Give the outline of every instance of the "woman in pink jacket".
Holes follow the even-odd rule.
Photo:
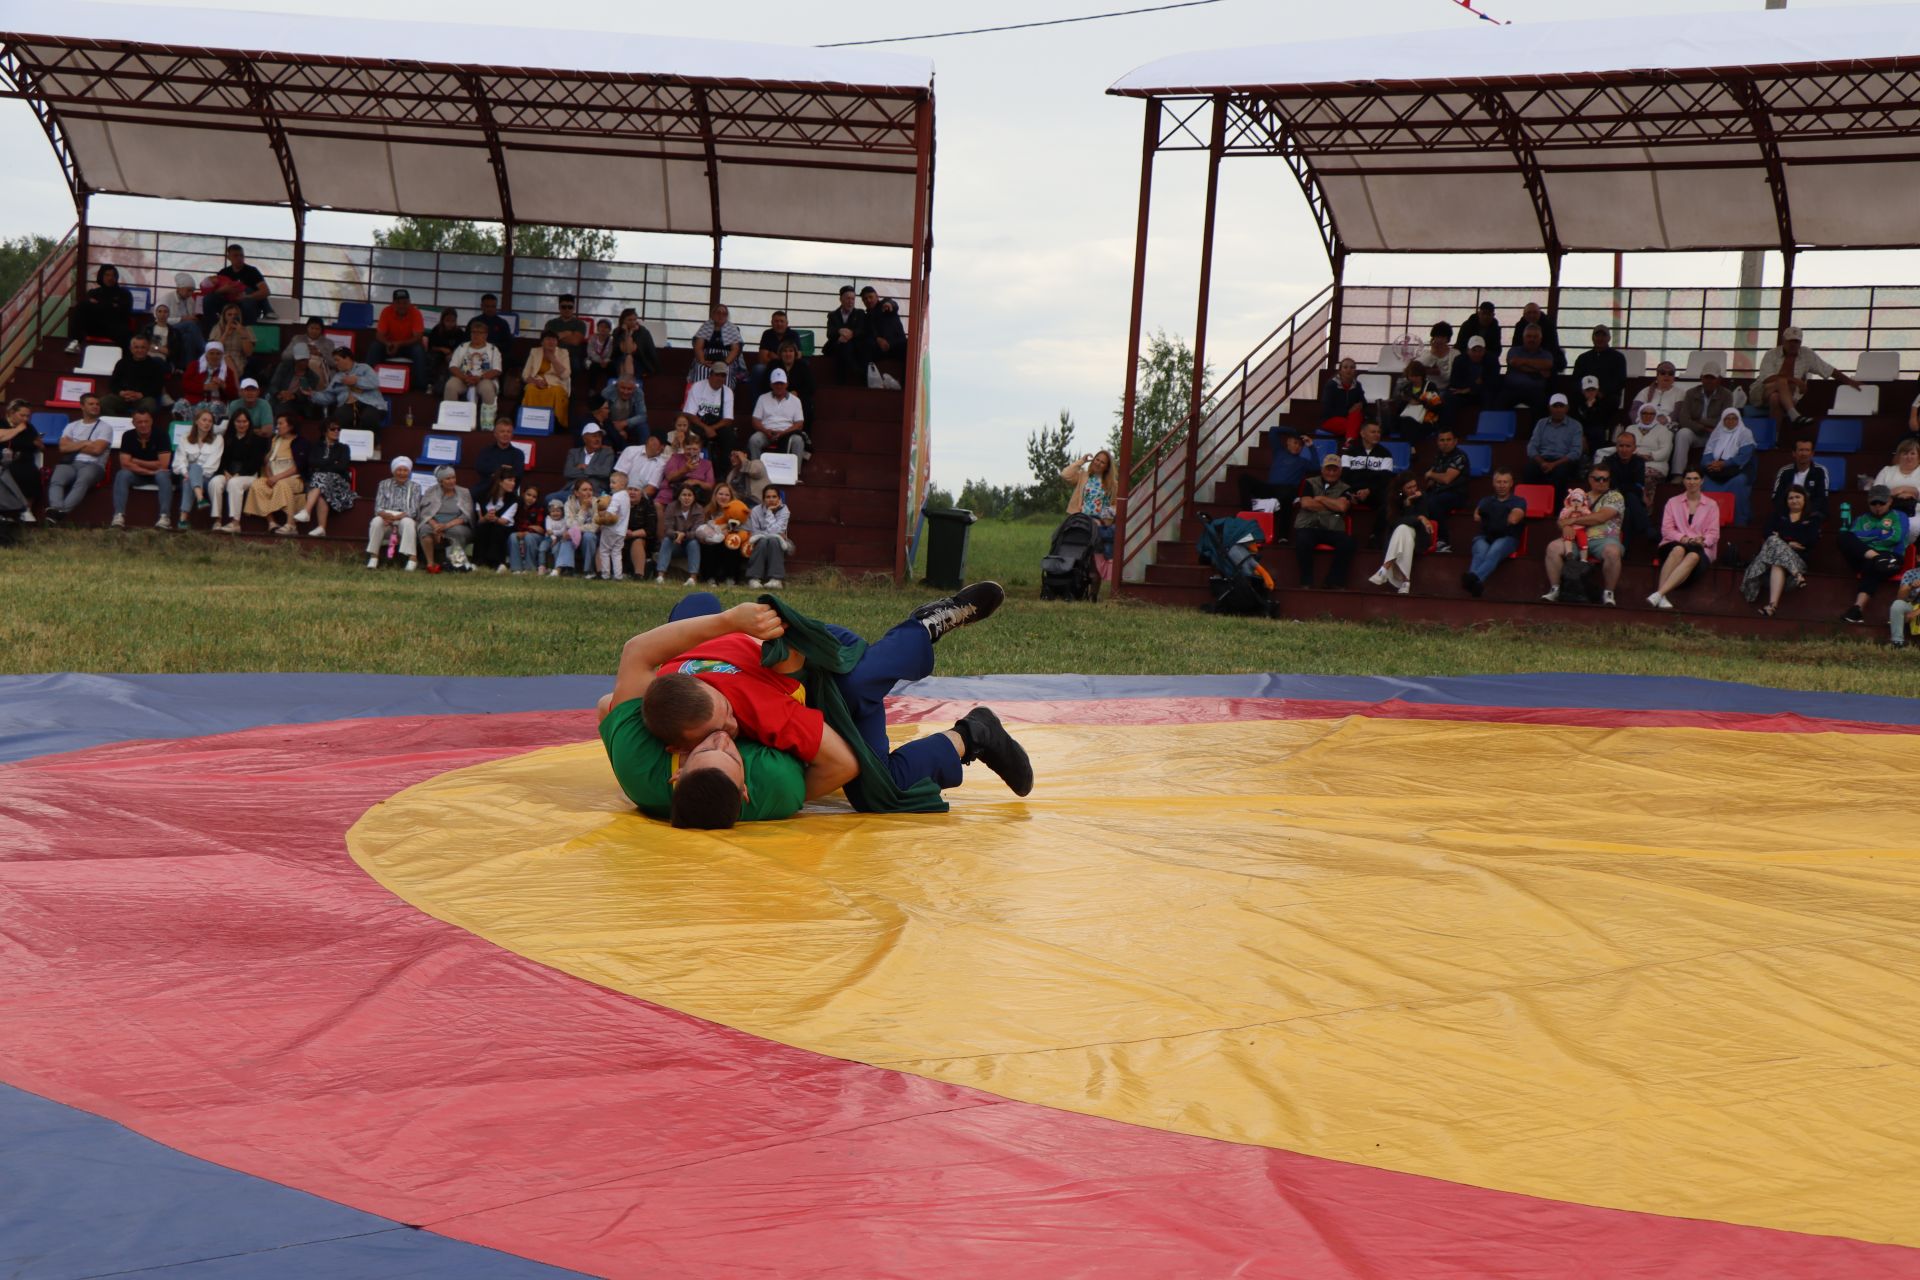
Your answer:
[[[1662,542],[1656,557],[1660,565],[1659,584],[1647,602],[1658,609],[1673,609],[1669,594],[1688,582],[1697,570],[1715,559],[1720,539],[1720,509],[1716,501],[1703,492],[1703,474],[1698,468],[1689,466],[1683,476],[1684,491],[1665,504],[1661,526]]]

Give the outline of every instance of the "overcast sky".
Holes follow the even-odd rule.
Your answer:
[[[932,57],[936,67],[938,154],[932,311],[934,480],[957,491],[962,479],[1025,480],[1024,437],[1066,408],[1089,446],[1106,438],[1122,382],[1143,106],[1103,93],[1126,70],[1169,53],[1259,43],[1485,26],[1447,0],[1372,0],[1359,4],[1223,0],[1211,6],[1060,27],[882,46]],[[721,10],[669,4],[535,8],[505,0],[467,0],[457,10],[462,24],[616,25],[623,30],[805,44],[1079,15],[1149,0],[977,0],[965,6],[844,0],[805,9],[787,0],[733,0]],[[1298,189],[1281,163],[1237,161],[1224,170],[1210,339],[1215,366],[1229,364],[1330,277]],[[1164,157],[1157,167],[1147,306],[1147,327],[1191,335],[1203,157]],[[12,177],[0,216],[0,234],[58,233],[72,222],[71,204],[44,136],[22,102],[0,102],[0,164]],[[95,224],[288,238],[292,221],[279,211],[95,197]],[[1541,258],[1374,258],[1350,261],[1350,283],[1544,284]],[[729,265],[841,272],[904,272],[904,253],[732,239],[726,247]],[[1913,255],[1803,255],[1797,284],[1920,281]],[[1627,262],[1628,285],[1734,283],[1737,254],[1635,256]],[[1662,14],[1763,7],[1696,0],[1616,0],[1606,11],[1643,27],[1656,57]],[[1594,7],[1569,0],[1475,0],[1497,16],[1530,23],[1593,17]],[[681,237],[624,235],[622,258],[704,264],[708,243]],[[312,239],[365,244],[382,220],[322,213],[308,219]],[[373,0],[280,0],[273,11],[394,17],[393,6]],[[1593,254],[1568,260],[1566,284],[1608,284],[1611,259]]]

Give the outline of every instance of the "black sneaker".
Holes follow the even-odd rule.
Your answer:
[[[1865,621],[1862,609],[1857,605],[1849,608],[1843,616],[1843,620],[1849,623],[1859,624]]]
[[[1452,552],[1451,544],[1443,540],[1437,542],[1434,547],[1435,554],[1447,554]]]
[[[976,707],[953,725],[967,746],[962,763],[981,761],[1000,777],[1016,795],[1024,797],[1032,791],[1034,780],[1031,764],[1027,753],[1007,731],[995,713],[987,707]]]
[[[931,640],[936,642],[953,630],[984,619],[996,611],[1005,598],[1004,589],[996,582],[987,581],[968,585],[952,596],[934,600],[915,609],[910,615],[910,620],[921,623],[927,630]]]
[[[1462,586],[1470,594],[1477,598],[1481,596],[1483,588],[1482,581],[1470,571],[1462,574]]]

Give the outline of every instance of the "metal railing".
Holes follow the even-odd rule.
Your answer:
[[[1326,366],[1331,325],[1331,285],[1274,328],[1209,395],[1196,424],[1191,415],[1133,464],[1118,533],[1120,582],[1141,582],[1161,540],[1179,536],[1181,525],[1198,494],[1224,477],[1228,467],[1243,459],[1262,431],[1278,423],[1292,398],[1312,393]]]
[[[1594,324],[1610,325],[1614,347],[1645,353],[1649,368],[1663,359],[1682,365],[1692,351],[1726,352],[1729,374],[1750,373],[1778,339],[1781,289],[1769,287],[1752,290],[1701,288],[1562,288],[1556,326],[1569,358],[1586,347]],[[1865,351],[1899,351],[1904,369],[1920,369],[1920,286],[1795,287],[1790,322],[1803,331],[1806,345],[1841,369],[1852,370]],[[1344,289],[1339,352],[1371,369],[1386,346],[1424,345],[1432,324],[1443,319],[1457,327],[1483,300],[1494,302],[1508,334],[1526,301],[1545,303],[1545,289],[1365,286]]]
[[[69,230],[0,310],[0,386],[6,386],[47,337],[63,334],[74,296],[77,227]]]
[[[431,312],[450,307],[464,317],[478,311],[481,294],[502,292],[504,261],[500,256],[403,250],[313,242],[305,244],[304,289],[297,303],[292,299],[293,241],[236,237],[268,284],[282,321],[315,314],[332,319],[343,302],[387,303],[394,288],[408,288],[416,305]],[[632,306],[673,345],[685,346],[708,316],[709,268],[666,264],[533,258],[515,255],[512,308],[524,332],[537,329],[556,314],[559,294],[575,294],[579,315],[615,321],[623,308]],[[792,327],[818,332],[825,314],[838,305],[838,290],[845,283],[872,284],[899,303],[905,320],[910,298],[906,280],[722,268],[721,296],[750,347],[774,310],[787,310]],[[156,301],[171,291],[177,271],[199,281],[222,268],[228,237],[114,228],[89,227],[88,278],[102,265],[115,265],[124,285],[152,288]]]

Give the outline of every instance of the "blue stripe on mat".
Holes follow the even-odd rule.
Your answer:
[[[603,676],[483,677],[384,676],[328,673],[190,675],[49,675],[0,678],[0,763],[131,739],[193,737],[273,724],[369,717],[585,709],[611,687],[611,672]],[[1290,698],[1368,702],[1398,700],[1425,704],[1533,708],[1561,707],[1785,714],[1909,725],[1920,724],[1920,700],[1862,695],[1799,692],[1691,678],[1542,673],[1488,676],[1417,678],[1278,675],[1166,676],[1029,675],[931,678],[897,690],[914,696],[986,702],[1129,699],[1192,696]]]
[[[195,1280],[343,1280],[560,1280],[580,1274],[410,1227],[175,1151],[112,1122],[18,1089],[0,1086],[0,1274],[25,1280],[72,1280],[136,1273],[143,1277],[191,1277]]]

